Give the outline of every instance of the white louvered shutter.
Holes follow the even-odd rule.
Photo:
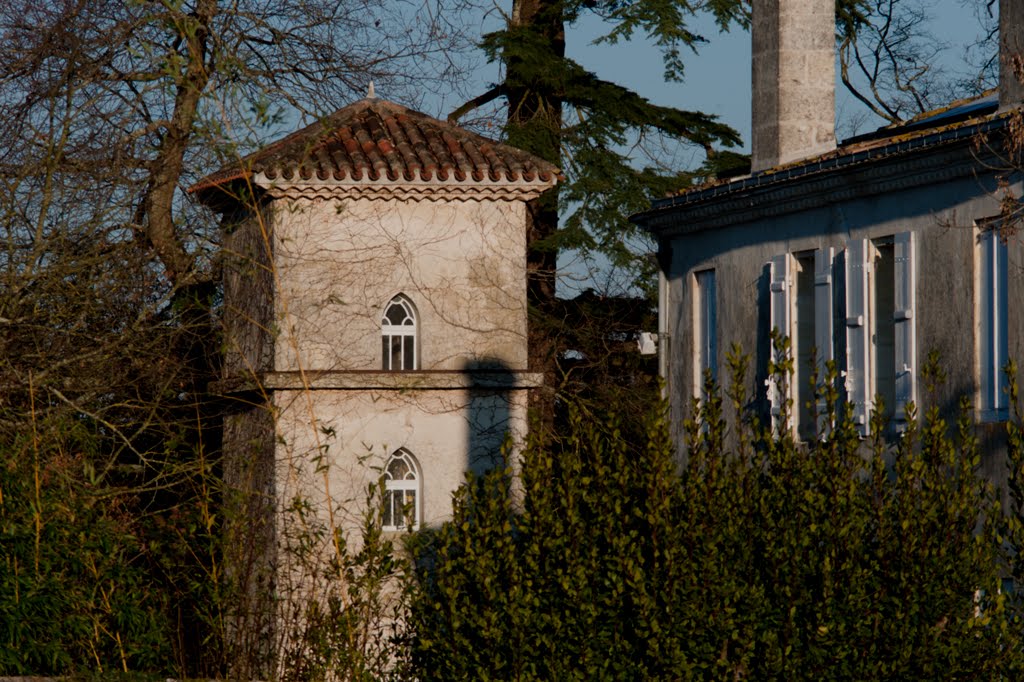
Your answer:
[[[902,431],[906,426],[906,403],[916,400],[916,359],[915,304],[916,274],[913,232],[906,232],[895,235],[894,240],[894,329],[895,351],[895,406],[894,417],[896,429]]]
[[[785,336],[791,336],[790,314],[792,302],[791,291],[791,279],[792,271],[789,254],[784,254],[773,257],[769,262],[770,274],[770,317],[772,329],[778,329]],[[769,377],[767,381],[768,398],[770,403],[773,430],[778,427],[777,421],[781,411],[782,402],[784,398],[774,377]],[[774,347],[769,347],[769,356],[774,358]],[[773,343],[769,337],[769,344]]]
[[[870,415],[872,404],[870,380],[868,303],[869,281],[871,271],[870,246],[868,240],[851,240],[847,248],[845,262],[846,288],[846,389],[848,398],[853,404],[853,418],[862,435],[868,435],[870,428]]]
[[[826,380],[826,363],[834,358],[833,321],[833,247],[815,250],[814,261],[815,266],[814,289],[814,327],[818,377],[820,383]],[[819,400],[817,406],[818,413],[824,418],[825,404]],[[826,434],[826,429],[822,428],[818,433]]]

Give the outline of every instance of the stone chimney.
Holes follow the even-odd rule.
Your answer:
[[[999,102],[1000,110],[1017,106],[1024,100],[1024,86],[1020,80],[1024,73],[1024,0],[999,0]]]
[[[835,148],[835,0],[752,0],[752,168],[754,172],[826,152]],[[1023,0],[1000,0],[1005,4],[1020,4]]]

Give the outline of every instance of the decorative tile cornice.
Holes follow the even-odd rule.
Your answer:
[[[263,189],[272,198],[323,200],[360,198],[367,199],[392,199],[416,201],[471,200],[482,201],[504,200],[509,201],[528,201],[538,197],[551,187],[551,182],[515,183],[503,180],[472,182],[447,181],[443,182],[425,180],[417,175],[413,180],[399,183],[385,180],[368,180],[360,182],[321,182],[287,183],[271,180],[261,174],[253,179],[256,185]]]

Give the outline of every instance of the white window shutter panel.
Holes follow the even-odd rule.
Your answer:
[[[833,256],[833,247],[815,250],[815,281],[814,297],[815,325],[815,341],[819,376],[824,378],[825,363],[834,358],[833,325],[833,280],[832,276]]]
[[[773,330],[777,328],[783,336],[790,336],[791,332],[790,326],[791,292],[791,270],[789,254],[782,254],[772,258],[769,263],[770,275],[770,316],[771,326]],[[778,428],[777,420],[781,412],[782,402],[784,398],[774,377],[769,377],[767,381],[768,395],[771,410],[772,428]],[[769,346],[769,356],[775,358],[774,347]],[[769,344],[773,343],[769,337]]]
[[[907,232],[894,235],[894,322],[895,354],[895,406],[894,417],[897,429],[902,430],[906,420],[906,403],[916,400],[916,337],[915,306],[916,274],[913,232]]]
[[[771,274],[770,294],[771,310],[771,322],[773,329],[778,328],[784,336],[790,336],[790,313],[791,275],[790,258],[788,253],[773,257],[770,262]]]
[[[846,387],[848,398],[853,404],[853,418],[862,435],[868,435],[870,428],[870,414],[872,407],[871,388],[869,378],[869,362],[868,285],[871,271],[870,244],[866,239],[850,240],[845,259],[846,291]]]
[[[1008,418],[1008,398],[1005,392],[1008,382],[1003,370],[1008,355],[1007,316],[1007,248],[1000,238],[997,229],[990,229],[979,234],[980,263],[977,281],[979,289],[980,336],[978,345],[979,357],[981,400],[979,405],[982,419],[986,421],[999,421]]]
[[[814,289],[814,327],[818,382],[823,383],[827,377],[826,363],[834,359],[833,320],[833,259],[834,251],[832,247],[815,250],[814,261],[815,266]],[[817,409],[820,416],[824,421],[826,404],[818,399]],[[819,433],[824,434],[827,430],[825,424],[820,424]]]

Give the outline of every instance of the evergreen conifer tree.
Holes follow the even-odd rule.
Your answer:
[[[638,268],[634,283],[642,283],[650,272],[647,260],[628,246],[635,234],[627,215],[648,207],[650,198],[689,185],[695,172],[714,172],[745,163],[741,154],[719,151],[737,146],[740,141],[738,133],[712,115],[657,105],[627,87],[602,79],[565,55],[565,30],[588,13],[604,18],[610,30],[598,40],[611,45],[642,33],[663,50],[666,80],[681,81],[684,71],[682,50],[695,49],[706,39],[693,31],[691,23],[699,12],[710,12],[721,28],[747,24],[747,7],[741,0],[712,0],[708,2],[645,0],[612,3],[587,0],[514,0],[506,27],[485,36],[481,45],[489,60],[503,65],[503,80],[453,112],[449,118],[455,121],[477,107],[503,97],[507,106],[507,141],[562,167],[566,178],[558,193],[551,193],[533,206],[529,239],[530,303],[544,311],[554,298],[556,257],[561,248],[604,253],[614,265]],[[657,136],[702,147],[707,160],[703,169],[638,167],[622,147],[629,141]],[[570,207],[559,230],[559,207]]]

